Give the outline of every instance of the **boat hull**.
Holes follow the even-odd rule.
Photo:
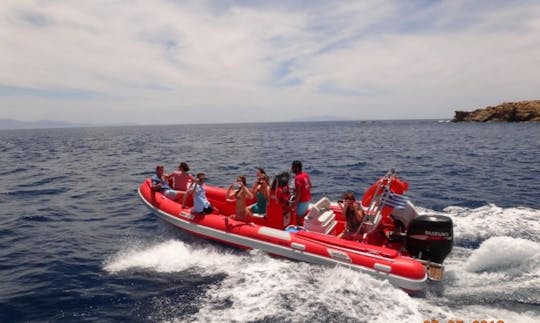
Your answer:
[[[396,250],[340,239],[333,236],[308,231],[290,232],[263,225],[232,220],[228,216],[221,214],[198,215],[192,214],[189,208],[184,209],[180,204],[170,200],[160,193],[152,191],[147,180],[140,185],[138,192],[141,199],[144,203],[155,215],[178,228],[196,235],[240,248],[245,249],[258,249],[273,255],[315,264],[329,266],[344,266],[360,272],[367,273],[387,280],[391,283],[409,292],[415,292],[424,290],[427,282],[426,268],[418,261],[407,256],[400,255]]]

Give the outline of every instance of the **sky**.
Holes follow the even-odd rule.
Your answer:
[[[378,1],[228,1],[118,0],[1,0],[0,5],[0,117],[24,121],[53,120],[81,123],[113,124],[118,123],[160,124],[258,122],[337,119],[352,120],[406,119],[450,119],[456,110],[468,111],[511,101],[540,99],[540,1],[427,1]]]

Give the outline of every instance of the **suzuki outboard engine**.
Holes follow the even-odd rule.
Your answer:
[[[453,243],[453,224],[450,217],[439,215],[421,215],[412,220],[407,231],[405,247],[412,257],[418,258],[424,260],[441,264],[448,255],[452,249]]]

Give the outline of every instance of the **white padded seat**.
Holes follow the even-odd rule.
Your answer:
[[[336,225],[335,214],[331,209],[331,201],[326,197],[324,197],[318,201],[314,204],[310,204],[310,210],[304,219],[304,228],[309,231],[323,233],[327,234],[333,230]]]
[[[306,218],[317,218],[320,214],[320,209],[314,204],[310,204],[309,209],[308,216],[307,214]]]
[[[329,210],[331,206],[331,202],[330,201],[327,197],[324,197],[315,203],[315,206],[319,208],[319,210]]]

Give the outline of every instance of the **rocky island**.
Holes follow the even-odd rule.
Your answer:
[[[522,122],[526,121],[533,122],[540,122],[540,100],[532,100],[530,101],[506,102],[493,107],[487,107],[482,109],[478,109],[471,112],[461,111],[455,111],[455,115],[451,122]]]

